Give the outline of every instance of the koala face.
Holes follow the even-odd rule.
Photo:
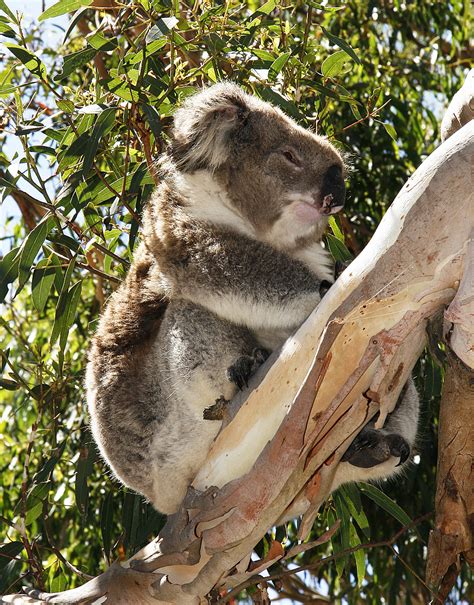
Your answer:
[[[328,215],[335,213],[343,207],[345,197],[344,164],[337,150],[326,140],[302,128],[275,107],[243,92],[238,86],[220,83],[189,99],[176,115],[171,155],[181,172],[188,175],[198,175],[193,184],[194,188],[206,180],[208,192],[219,189],[218,202],[228,210],[232,210],[261,238],[288,246],[297,245],[301,239],[319,237],[326,226]],[[206,205],[206,196],[200,195],[200,203]]]

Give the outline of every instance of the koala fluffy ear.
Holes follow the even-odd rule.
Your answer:
[[[174,126],[170,154],[180,170],[189,172],[202,168],[206,168],[212,171],[219,167],[228,159],[229,151],[229,141],[232,134],[236,129],[244,125],[250,111],[249,98],[238,86],[231,84],[217,84],[187,99],[184,105],[175,113]]]

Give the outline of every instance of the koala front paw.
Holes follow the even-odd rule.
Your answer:
[[[214,404],[204,409],[203,414],[203,420],[224,420],[227,412],[227,407],[230,402],[222,396],[215,400],[217,401]]]
[[[327,281],[329,280],[322,280],[319,287],[319,294],[321,298],[322,299],[334,283]]]
[[[410,446],[406,440],[400,435],[395,433],[387,434],[374,429],[365,427],[354,440],[342,458],[342,461],[346,461],[357,467],[366,468],[370,468],[386,461],[392,457],[400,457],[399,465],[403,464],[410,456]]]
[[[250,355],[243,355],[236,360],[227,370],[226,373],[228,380],[236,385],[242,391],[248,384],[248,380],[265,361],[268,357],[269,353],[266,349],[260,348],[255,348]]]

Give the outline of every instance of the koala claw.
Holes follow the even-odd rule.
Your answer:
[[[214,404],[204,409],[203,414],[203,420],[223,420],[227,411],[227,404],[230,402],[222,396],[215,400]]]
[[[366,427],[362,430],[349,447],[342,458],[342,461],[347,461],[351,464],[357,467],[370,468],[386,461],[391,457],[399,457],[400,459],[398,466],[404,463],[408,458],[410,454],[410,447],[407,441],[400,435],[394,433],[386,434],[374,429]]]
[[[400,462],[396,465],[398,466],[402,465],[409,457],[411,452],[410,447],[406,440],[400,435],[393,433],[386,436],[386,438],[389,444],[390,448],[391,455],[395,457],[400,457]]]
[[[227,370],[226,374],[229,381],[233,383],[241,390],[247,387],[249,378],[253,375],[260,365],[261,365],[265,362],[269,355],[268,351],[262,348],[255,348],[250,355],[243,355],[236,360]]]

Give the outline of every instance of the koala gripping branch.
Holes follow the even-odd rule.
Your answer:
[[[379,427],[393,407],[425,343],[426,321],[451,302],[462,279],[470,237],[473,198],[474,128],[473,120],[448,139],[422,164],[399,193],[367,247],[338,280],[314,313],[255,378],[250,388],[233,402],[233,413],[218,436],[206,461],[191,486],[179,512],[169,518],[160,536],[125,563],[115,563],[103,574],[79,588],[52,595],[30,590],[29,595],[4,596],[3,603],[110,603],[114,605],[174,603],[181,605],[205,603],[208,592],[219,586],[233,587],[285,555],[282,548],[273,548],[264,561],[249,563],[251,551],[272,524],[301,513],[300,538],[304,539],[320,506],[337,480],[338,464],[345,450],[367,419],[380,410]]]

